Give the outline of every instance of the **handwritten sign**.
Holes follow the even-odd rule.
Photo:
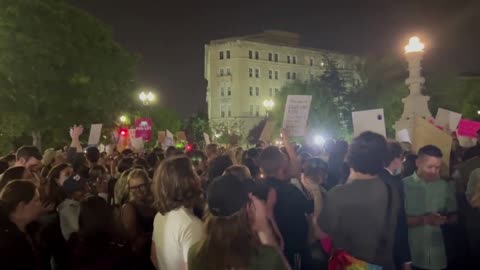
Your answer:
[[[461,136],[473,138],[477,138],[477,133],[480,129],[480,122],[473,121],[464,119],[460,119],[457,130],[458,135]]]
[[[164,131],[159,131],[158,134],[157,142],[160,144],[164,142],[166,137],[166,132]]]
[[[306,135],[306,129],[309,113],[312,96],[308,95],[289,95],[287,98],[282,126],[282,127],[286,129],[288,135],[293,137],[302,136]]]
[[[210,137],[207,133],[203,133],[204,140],[206,145],[210,144],[211,142],[210,141]]]
[[[137,118],[139,119],[135,119],[135,138],[141,138],[145,141],[150,141],[152,137],[152,119],[150,118]]]
[[[452,137],[447,133],[439,129],[434,125],[430,123],[426,120],[422,118],[417,116],[414,121],[413,132],[412,137],[412,150],[414,153],[418,153],[418,150],[424,146],[429,145],[435,145],[441,150],[443,154],[443,158],[442,175],[448,175],[449,162],[450,158],[450,154],[452,142]]]
[[[186,135],[184,131],[179,131],[176,133],[176,137],[177,141],[187,141],[187,139]]]
[[[386,129],[384,115],[384,111],[382,107],[381,109],[377,109],[361,111],[352,112],[352,118],[354,134],[355,137],[366,131],[374,132],[382,135],[386,137]]]
[[[88,145],[98,145],[100,141],[101,132],[102,128],[102,124],[92,124],[90,130],[89,138],[88,141]]]
[[[401,142],[406,142],[411,143],[410,135],[408,131],[408,129],[403,129],[399,131],[398,131],[396,135],[398,141]]]
[[[440,108],[439,107],[434,123],[438,126],[443,128],[447,128],[452,131],[456,130],[460,120],[461,120],[462,115],[459,113]]]

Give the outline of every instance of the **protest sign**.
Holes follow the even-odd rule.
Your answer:
[[[186,143],[187,139],[186,135],[184,131],[179,131],[176,133],[176,137],[177,141],[185,141]]]
[[[398,131],[396,136],[398,141],[401,142],[407,142],[411,143],[410,133],[409,135],[408,129],[403,129],[399,131]]]
[[[285,111],[283,120],[282,127],[286,129],[288,135],[293,137],[302,136],[306,135],[306,128],[312,97],[311,95],[289,95],[286,102]]]
[[[141,138],[135,138],[131,140],[131,145],[134,151],[136,152],[140,152],[144,150],[144,140]]]
[[[152,137],[152,119],[150,118],[137,118],[139,119],[135,119],[135,138],[141,138],[145,141],[150,141]]]
[[[361,111],[352,112],[352,118],[354,134],[355,137],[366,131],[371,131],[382,135],[386,137],[386,130],[384,116],[384,112],[383,108],[381,109],[377,109]]]
[[[470,120],[462,119],[461,119],[458,125],[457,132],[459,136],[461,136],[473,138],[477,138],[477,133],[480,129],[480,122]]]
[[[206,145],[210,144],[211,142],[210,141],[210,137],[207,133],[203,133],[204,140]]]
[[[160,144],[164,142],[166,137],[166,132],[164,131],[159,131],[158,133],[157,142]]]
[[[412,133],[412,150],[414,153],[418,153],[418,150],[424,146],[429,145],[434,145],[438,147],[442,152],[443,156],[443,162],[442,175],[448,175],[450,156],[451,147],[452,143],[452,139],[451,135],[437,128],[426,120],[418,116],[414,119],[414,124]]]
[[[275,126],[275,122],[270,120],[266,121],[266,122],[259,139],[262,141],[267,142],[271,141],[273,131]]]
[[[89,138],[88,141],[88,145],[97,145],[100,141],[102,126],[102,124],[92,124],[90,130]]]
[[[448,128],[451,132],[457,129],[458,124],[461,119],[462,115],[459,113],[440,108],[439,108],[434,122],[436,126],[438,126],[444,129]]]

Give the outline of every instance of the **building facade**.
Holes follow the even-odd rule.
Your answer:
[[[284,84],[298,80],[306,81],[322,75],[324,71],[326,58],[334,60],[342,76],[347,88],[356,80],[353,70],[353,64],[357,57],[320,49],[304,48],[300,46],[300,38],[298,34],[280,31],[267,31],[260,34],[216,40],[211,41],[205,48],[205,78],[208,82],[207,90],[208,116],[212,124],[229,121],[241,121],[243,128],[246,132],[266,116],[267,111],[263,104],[265,100],[273,99],[281,90]]]

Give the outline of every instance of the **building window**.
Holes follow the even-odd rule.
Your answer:
[[[253,76],[253,68],[249,68],[249,77],[252,78]]]
[[[220,76],[224,76],[224,70],[225,69],[221,68],[219,74],[220,72]]]
[[[268,53],[268,61],[273,61],[273,54],[272,53]]]
[[[231,87],[227,87],[227,96],[231,96]]]
[[[291,62],[291,56],[289,55],[287,55],[287,63],[290,64]]]
[[[279,59],[278,55],[279,57],[278,53],[275,53],[274,56],[274,62],[278,62],[278,57]]]
[[[275,93],[274,93],[276,97],[279,93],[279,89],[277,88],[275,88]]]
[[[259,60],[259,52],[257,51],[255,51],[255,59],[258,60]]]
[[[273,88],[269,88],[269,96],[272,97],[273,97]]]
[[[228,110],[227,108],[228,117],[231,117],[232,116],[231,109],[231,105],[229,105],[227,106]]]
[[[278,71],[276,71],[275,70],[274,75],[275,80],[278,80]]]
[[[260,74],[259,75],[259,70],[257,67],[255,70],[255,77],[258,78],[259,78]]]
[[[297,79],[296,72],[292,72],[292,80],[296,80]]]
[[[270,80],[273,79],[273,71],[271,70],[269,70],[269,75],[268,75]]]
[[[315,59],[311,58],[309,60],[309,65],[312,66],[313,66],[314,62],[314,60]]]
[[[259,95],[259,91],[260,93],[259,87],[256,87],[255,90],[255,94],[258,98]]]
[[[222,97],[225,96],[225,91],[224,87],[221,87],[220,90],[220,94]]]
[[[249,59],[253,59],[253,54],[252,50],[249,50]]]
[[[252,105],[250,105],[250,112],[249,110],[250,116],[253,116],[254,108],[254,106]]]
[[[230,50],[226,50],[226,59],[230,59],[231,57]]]
[[[224,59],[224,53],[225,52],[221,51],[219,53],[219,59],[222,60]]]
[[[225,105],[221,105],[220,107],[221,113],[221,117],[224,118],[225,116]]]
[[[228,76],[232,75],[231,74],[230,68],[226,68],[226,75]]]
[[[294,56],[292,58],[292,63],[295,64],[297,63],[297,58],[298,57]]]
[[[249,95],[252,96],[253,96],[253,88],[251,85],[249,88]]]
[[[255,116],[258,117],[260,112],[260,106],[258,105],[256,105],[255,112]]]
[[[289,72],[288,71],[286,75],[288,76],[286,76],[288,81],[289,80],[291,79],[291,73]]]

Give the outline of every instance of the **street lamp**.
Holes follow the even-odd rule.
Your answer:
[[[263,106],[264,106],[266,110],[266,115],[268,119],[269,116],[269,111],[271,111],[274,105],[274,101],[270,99],[271,100],[266,100],[263,102]]]
[[[119,118],[120,122],[123,124],[125,124],[127,121],[127,117],[125,115],[121,115]]]
[[[155,100],[155,97],[153,93],[149,91],[150,92],[146,93],[142,91],[139,96],[139,98],[142,102],[144,105],[148,105]]]

